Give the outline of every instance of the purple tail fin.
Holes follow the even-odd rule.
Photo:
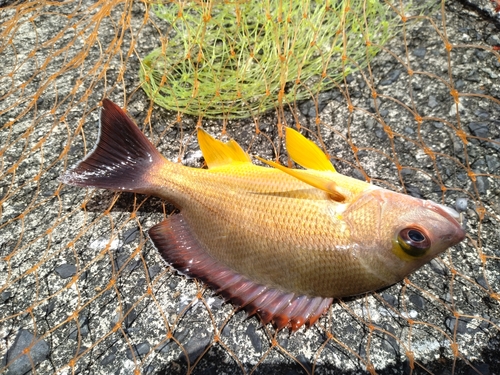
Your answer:
[[[122,191],[143,192],[148,192],[148,173],[154,165],[163,164],[165,160],[152,144],[121,108],[109,100],[104,98],[100,118],[100,125],[98,141],[93,150],[82,160],[58,179],[62,182],[71,185],[85,187],[92,187]]]

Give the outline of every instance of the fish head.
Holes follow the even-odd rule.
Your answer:
[[[385,287],[399,281],[452,246],[457,244],[465,238],[465,232],[459,221],[459,214],[453,209],[429,200],[424,200],[380,188],[372,187],[361,194],[349,204],[343,215],[350,231],[350,238],[356,245],[357,252],[356,256],[365,269],[369,269],[381,280],[385,280]]]

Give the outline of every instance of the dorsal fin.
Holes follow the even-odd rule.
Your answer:
[[[322,150],[314,143],[306,138],[297,131],[288,127],[286,129],[286,147],[289,154],[293,161],[307,169],[312,169],[320,171],[336,171],[332,164]]]
[[[305,183],[324,191],[328,193],[333,200],[340,202],[344,202],[347,198],[346,192],[333,181],[330,179],[312,173],[306,170],[301,170],[288,168],[280,164],[270,161],[265,160],[260,157],[256,156],[257,159],[266,164],[282,171],[300,180]]]
[[[197,136],[201,151],[209,168],[212,168],[233,163],[234,162],[251,162],[249,155],[245,152],[237,142],[232,139],[229,142],[225,143],[214,138],[201,128],[198,128]]]

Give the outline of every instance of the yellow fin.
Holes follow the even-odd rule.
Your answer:
[[[347,195],[343,194],[342,190],[335,182],[331,180],[311,173],[305,170],[301,170],[288,168],[280,164],[270,161],[264,159],[260,157],[256,156],[257,159],[266,164],[282,171],[300,180],[305,183],[324,191],[328,193],[333,200],[340,202],[343,202],[347,199]]]
[[[245,152],[237,142],[232,139],[229,142],[225,143],[214,138],[201,128],[198,128],[197,136],[201,151],[209,168],[230,164],[234,162],[251,162],[249,155]]]
[[[286,129],[286,147],[289,154],[293,161],[307,169],[312,169],[320,171],[336,171],[334,167],[325,154],[316,144],[306,138],[297,131],[288,127]]]

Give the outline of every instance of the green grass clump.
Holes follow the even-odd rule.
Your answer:
[[[159,105],[171,110],[213,118],[244,118],[306,98],[333,87],[348,74],[364,66],[397,31],[402,18],[383,1],[375,0],[302,1],[290,0],[273,0],[263,1],[249,0],[244,1],[187,1],[153,5],[154,13],[170,25],[166,42],[143,59],[140,74],[143,89]]]

